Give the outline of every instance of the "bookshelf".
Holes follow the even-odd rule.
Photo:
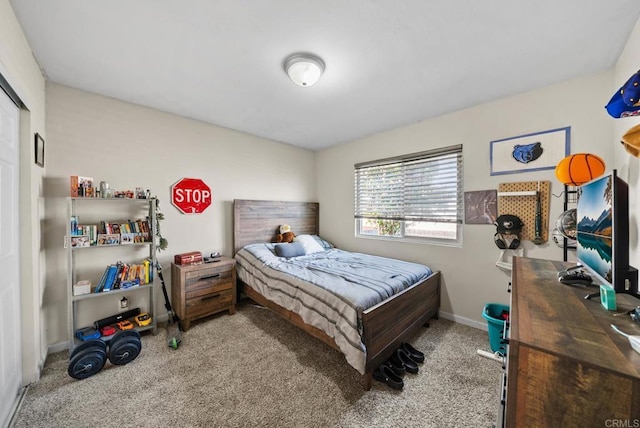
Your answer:
[[[134,327],[139,331],[153,330],[153,335],[157,333],[156,301],[156,234],[157,230],[156,211],[156,199],[69,197],[67,201],[67,219],[65,243],[67,258],[67,291],[69,350],[73,349],[78,343],[74,333],[79,329],[92,326],[95,321],[138,307],[153,317],[150,325]],[[112,265],[120,269],[120,275],[115,277],[109,291],[102,291],[105,285],[106,273]],[[73,287],[82,281],[89,281],[91,285],[88,293],[80,294],[79,287]],[[119,303],[124,296],[129,303],[128,308],[122,308]],[[130,266],[126,271],[123,266]]]

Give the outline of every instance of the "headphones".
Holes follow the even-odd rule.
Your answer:
[[[515,236],[510,242],[508,246],[505,237],[500,233],[496,232],[494,235],[494,241],[499,249],[518,249],[520,242],[518,235],[512,235]]]
[[[496,220],[495,224],[497,228],[497,231],[494,235],[494,242],[499,249],[517,249],[520,244],[520,235],[523,225],[521,219],[514,215],[504,214],[506,215],[500,215]],[[511,241],[507,245],[507,239],[505,239],[505,235],[512,236]]]

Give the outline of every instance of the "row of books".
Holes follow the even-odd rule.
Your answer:
[[[101,221],[99,225],[95,224],[85,225],[78,224],[78,216],[72,216],[70,221],[71,227],[71,243],[72,247],[82,247],[98,245],[122,245],[149,242],[151,241],[151,236],[148,218],[134,221],[120,222],[107,222]]]
[[[148,218],[144,219],[140,219],[133,221],[129,220],[125,222],[112,222],[110,223],[102,221],[100,224],[101,233],[109,234],[132,233],[150,233],[150,228]]]
[[[106,292],[117,289],[124,289],[147,284],[153,282],[153,265],[149,259],[146,259],[138,264],[132,264],[120,262],[109,265],[105,270],[99,282],[94,291],[95,293]]]

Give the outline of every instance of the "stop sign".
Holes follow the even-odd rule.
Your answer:
[[[205,209],[211,205],[212,199],[211,189],[200,179],[192,178],[183,178],[172,186],[172,192],[171,203],[184,214],[191,214],[202,213]]]

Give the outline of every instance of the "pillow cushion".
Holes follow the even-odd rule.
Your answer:
[[[328,250],[334,248],[336,247],[331,243],[330,242],[325,240],[317,235],[310,235],[325,249],[323,250]]]
[[[299,235],[294,238],[294,242],[299,243],[304,247],[306,254],[310,254],[324,251],[326,250],[315,240],[313,236],[309,235]]]
[[[277,244],[275,247],[275,252],[278,257],[283,257],[288,258],[300,256],[307,254],[304,247],[301,243],[295,242],[291,243]]]

